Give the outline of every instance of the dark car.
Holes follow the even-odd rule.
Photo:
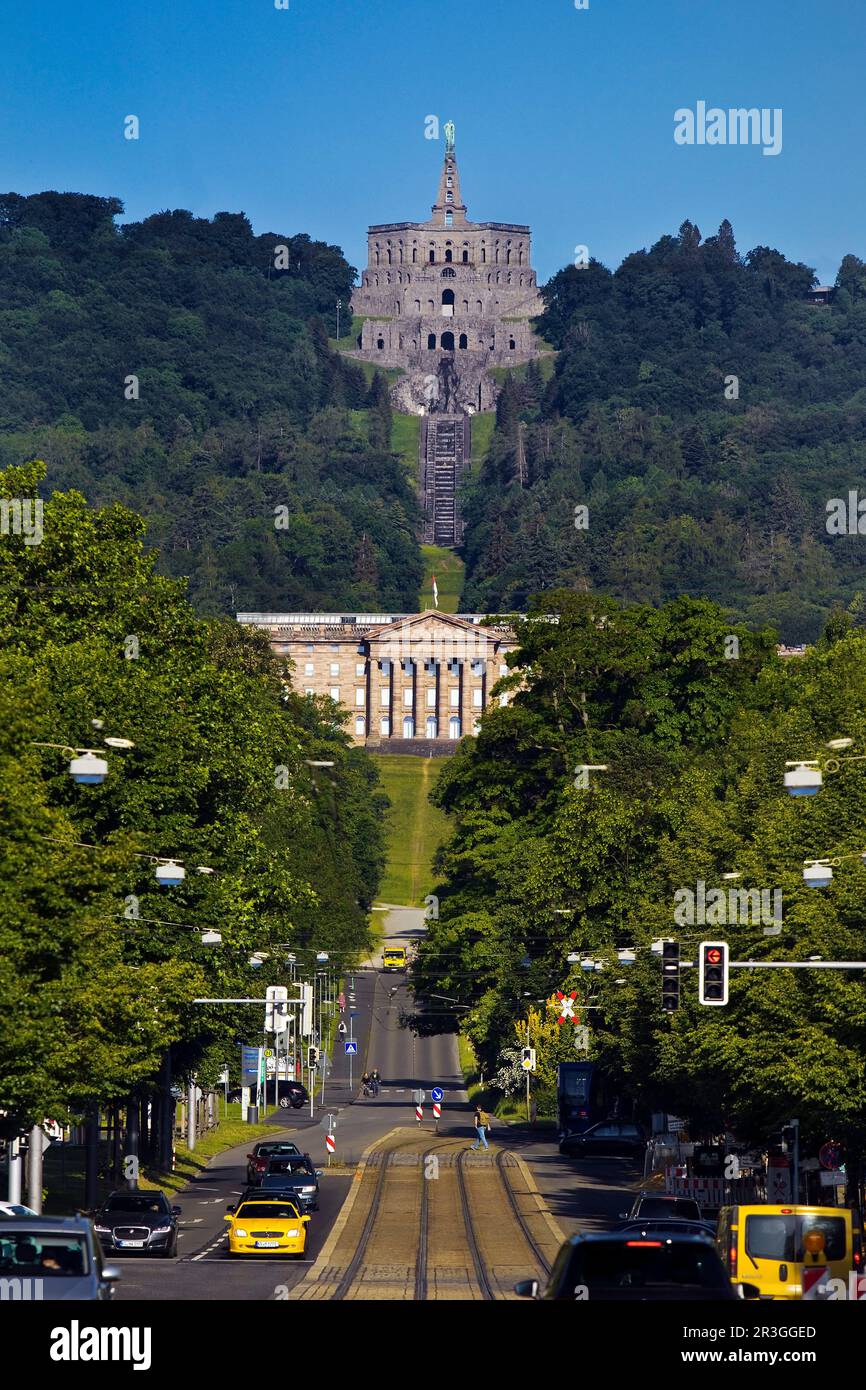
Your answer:
[[[113,1299],[115,1282],[121,1277],[119,1268],[103,1263],[101,1247],[90,1221],[82,1216],[59,1218],[13,1216],[0,1219],[0,1286],[3,1298],[48,1301],[107,1301]]]
[[[701,1209],[697,1201],[693,1198],[642,1191],[637,1196],[630,1211],[621,1213],[621,1220],[630,1222],[652,1220],[663,1220],[676,1219],[701,1222],[703,1218]]]
[[[302,1157],[301,1152],[297,1145],[292,1142],[284,1141],[263,1141],[254,1145],[252,1152],[247,1155],[247,1182],[249,1186],[256,1186],[261,1180],[267,1170],[268,1164],[272,1157],[283,1156],[293,1156]]]
[[[671,1234],[685,1234],[700,1235],[714,1241],[716,1236],[716,1228],[714,1224],[707,1222],[690,1221],[682,1219],[671,1218],[666,1220],[656,1219],[647,1219],[643,1221],[627,1222],[617,1228],[617,1234],[630,1236],[632,1238],[652,1238],[665,1237]]]
[[[555,1261],[546,1290],[542,1292],[536,1279],[515,1284],[515,1292],[522,1297],[573,1301],[732,1301],[741,1296],[730,1280],[714,1246],[702,1235],[673,1235],[658,1239],[634,1239],[619,1233],[574,1236],[563,1245]],[[755,1286],[743,1284],[742,1296],[753,1299],[759,1295]]]
[[[279,1082],[279,1104],[281,1108],[301,1109],[310,1098],[307,1088],[298,1080],[285,1080],[281,1078]]]
[[[606,1120],[591,1126],[583,1132],[567,1134],[560,1141],[559,1152],[572,1157],[588,1157],[596,1155],[626,1156],[635,1159],[642,1158],[646,1150],[647,1136],[642,1127],[634,1123],[611,1120]]]
[[[105,1251],[139,1253],[170,1258],[177,1254],[179,1207],[170,1205],[164,1193],[160,1191],[120,1190],[110,1194],[94,1218],[94,1228]]]
[[[309,1155],[281,1155],[269,1159],[267,1169],[249,1195],[272,1193],[290,1196],[299,1202],[302,1212],[319,1210],[319,1185],[318,1180],[320,1173],[313,1165]]]

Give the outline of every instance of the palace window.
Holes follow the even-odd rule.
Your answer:
[[[429,252],[429,263],[435,263],[435,249],[431,248]]]
[[[449,738],[453,740],[459,739],[461,735],[460,728],[460,719],[456,717],[452,717],[449,721]]]
[[[479,687],[472,690],[472,704],[473,708],[483,708],[482,690]]]
[[[462,259],[463,263],[468,263],[469,257],[468,250],[464,249],[462,253]]]
[[[412,262],[417,264],[417,246],[413,245],[412,252]]]
[[[403,690],[403,701],[404,707],[412,708],[413,704],[413,691],[410,687]]]
[[[441,278],[456,278],[456,271],[452,268],[446,266],[441,272]],[[446,253],[447,257],[451,253]]]
[[[357,687],[355,691],[355,702],[356,706],[363,707],[365,702],[365,692],[363,687]]]
[[[414,300],[414,305],[416,313],[420,314],[421,310],[421,303],[419,299]]]
[[[459,336],[458,348],[464,350],[468,348],[468,339],[466,334],[462,332]]]
[[[448,263],[452,262],[453,257],[451,249],[447,249],[445,253],[445,261]]]
[[[449,692],[449,702],[451,708],[459,708],[460,704],[460,692],[459,688],[452,688]]]
[[[406,716],[403,720],[403,735],[404,739],[410,739],[414,737],[414,719],[410,716]]]
[[[426,721],[426,737],[429,739],[435,739],[437,736],[437,722],[435,716],[429,716]]]
[[[309,676],[314,676],[314,664],[311,662],[307,662],[305,665],[304,675]]]
[[[380,732],[381,736],[388,737],[390,734],[390,719],[387,717],[382,717],[380,721]]]
[[[383,350],[385,345],[384,340],[381,336],[377,340],[377,350]]]
[[[331,686],[329,691],[330,697],[334,702],[339,703],[340,701],[340,688],[337,686]]]
[[[441,346],[443,350],[449,351],[453,351],[455,346],[454,336],[453,332],[447,332],[442,334],[441,339]]]
[[[454,292],[447,288],[442,294],[442,316],[453,317],[454,313],[455,297]]]
[[[364,662],[357,663],[355,668],[356,672],[356,676],[364,676],[366,669],[366,663]]]
[[[428,708],[436,709],[436,691],[435,687],[429,687],[426,692],[426,703]]]
[[[380,703],[382,707],[390,707],[390,689],[386,687],[380,690]]]
[[[365,732],[365,720],[363,715],[361,715],[356,717],[355,722],[355,732],[356,736],[363,736]]]

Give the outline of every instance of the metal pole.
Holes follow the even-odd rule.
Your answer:
[[[278,1110],[279,1106],[279,1041],[280,1035],[279,1031],[275,1031],[274,1058],[275,1063],[274,1082],[274,1101],[275,1109]]]
[[[9,1141],[8,1184],[8,1202],[20,1204],[22,1193],[22,1158],[20,1146],[20,1138],[16,1136]]]
[[[85,1129],[85,1171],[84,1208],[89,1211],[96,1207],[97,1200],[100,1124],[99,1108],[95,1105],[87,1114]],[[162,1136],[160,1129],[160,1141]]]
[[[135,1176],[127,1179],[127,1185],[130,1190],[136,1189],[138,1185],[137,1171],[140,1147],[140,1122],[139,1101],[134,1095],[130,1095],[127,1100],[127,1124],[126,1147],[127,1151],[125,1158],[134,1157],[135,1161],[131,1166]]]
[[[529,1122],[531,1118],[530,1097],[530,1073],[527,1068],[526,1077],[526,1100],[527,1122]]]
[[[29,1139],[29,1175],[28,1198],[30,1206],[38,1216],[42,1214],[43,1143],[44,1135],[41,1126],[37,1125],[31,1129]]]
[[[187,1146],[192,1152],[195,1148],[196,1138],[196,1088],[195,1079],[191,1078],[188,1086],[187,1107]]]
[[[349,1074],[350,1094],[352,1093],[353,1087],[353,1066],[354,1054],[350,1050],[349,1057]],[[349,1034],[349,1040],[354,1042],[353,1031],[354,1022],[350,1007]]]
[[[795,1119],[790,1122],[794,1128],[793,1175],[793,1200],[795,1205],[799,1203],[799,1120]]]
[[[321,1103],[324,1107],[325,1099],[325,1083],[327,1060],[327,1054],[323,1050],[320,1060],[321,1061],[322,1079]]]

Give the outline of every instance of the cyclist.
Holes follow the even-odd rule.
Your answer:
[[[372,1084],[370,1074],[365,1070],[361,1078],[362,1088],[362,1093],[367,1096],[372,1094]]]
[[[381,1084],[381,1077],[377,1068],[373,1068],[370,1079],[374,1096],[377,1096],[379,1092]]]

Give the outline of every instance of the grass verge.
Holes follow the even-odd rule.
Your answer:
[[[419,598],[419,611],[433,606],[432,575],[436,573],[440,612],[458,613],[465,566],[455,551],[431,545],[422,545],[421,549],[424,562],[424,573]]]
[[[379,893],[379,901],[397,905],[420,906],[433,886],[432,857],[449,832],[449,823],[444,813],[430,804],[428,797],[447,760],[395,754],[371,754],[379,770],[383,787],[391,803],[387,818],[387,862]]]

